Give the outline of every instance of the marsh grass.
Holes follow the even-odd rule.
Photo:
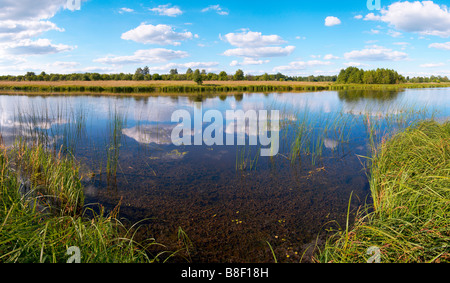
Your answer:
[[[412,124],[405,130],[400,132],[388,139],[383,141],[370,161],[370,185],[373,204],[362,209],[358,212],[353,228],[346,227],[347,233],[341,231],[328,240],[324,248],[316,255],[315,260],[319,262],[366,262],[371,255],[366,252],[372,246],[379,248],[382,262],[450,262],[450,225],[448,216],[450,212],[450,122],[440,124],[432,120]]]
[[[149,251],[154,246],[164,247],[151,238],[146,240],[135,241],[135,236],[139,228],[138,223],[131,226],[123,224],[118,218],[120,204],[107,215],[101,205],[98,210],[83,205],[83,190],[77,164],[72,157],[63,157],[60,152],[47,152],[43,146],[29,146],[25,143],[19,141],[12,149],[2,148],[0,152],[0,262],[33,263],[41,262],[52,263],[65,263],[69,257],[66,250],[73,245],[81,249],[81,263],[107,263],[118,262],[122,263],[151,262],[160,261],[159,257],[170,258],[172,253],[167,251],[159,252],[155,255],[151,255]],[[29,182],[25,181],[29,177]]]
[[[126,113],[122,113],[117,109],[110,109],[109,113],[110,116],[108,120],[108,132],[106,144],[106,152],[107,158],[106,169],[106,173],[108,177],[108,180],[116,180],[117,171],[119,166],[120,147],[121,148],[124,142],[124,138],[122,132],[123,129],[126,128],[127,122],[127,118]]]
[[[352,116],[342,113],[318,114],[314,115],[304,108],[304,111],[295,113],[291,116],[295,118],[285,122],[282,128],[284,140],[291,144],[283,147],[288,149],[288,157],[292,164],[301,163],[305,156],[309,156],[310,162],[313,166],[318,165],[324,154],[325,149],[328,148],[333,152],[343,147],[342,145],[348,143],[350,139],[351,129],[352,124],[351,122]]]
[[[19,104],[14,111],[14,124],[15,136],[20,136],[25,141],[39,144],[54,150],[60,150],[62,147],[62,151],[74,154],[78,144],[82,140],[87,138],[86,129],[86,123],[87,115],[86,110],[82,107],[74,110],[70,105],[61,103],[56,105],[54,109],[50,108],[44,103],[38,107],[34,104],[29,104],[26,110]]]
[[[84,201],[83,189],[79,177],[79,167],[71,157],[66,157],[62,156],[61,151],[57,152],[50,152],[42,145],[28,145],[30,144],[19,140],[10,150],[10,164],[15,171],[22,182],[22,187],[23,191],[33,191],[34,193],[42,196],[42,200],[49,204],[49,207],[58,209],[62,214],[74,214],[80,211]]]
[[[256,171],[259,158],[260,157],[261,147],[254,147],[246,145],[242,145],[244,146],[237,146],[236,149],[236,171]]]

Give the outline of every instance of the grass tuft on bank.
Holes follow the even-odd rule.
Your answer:
[[[0,148],[0,263],[37,263],[41,262],[50,263],[65,263],[73,254],[67,254],[69,247],[79,247],[82,263],[144,263],[157,261],[160,254],[153,256],[148,252],[150,247],[159,245],[152,239],[136,242],[134,238],[138,226],[127,227],[118,220],[119,206],[107,215],[101,207],[97,211],[84,205],[83,188],[79,174],[79,165],[70,157],[63,157],[59,152],[51,152],[40,146],[32,146],[19,142],[11,148]]]
[[[422,121],[397,134],[390,139],[383,141],[371,160],[370,177],[371,194],[374,204],[364,209],[358,213],[353,228],[349,227],[328,239],[326,244],[315,256],[316,262],[362,263],[374,260],[378,256],[379,262],[386,263],[390,262],[401,263],[450,262],[450,122],[440,124],[434,121]]]

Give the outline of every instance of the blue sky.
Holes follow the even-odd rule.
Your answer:
[[[188,67],[217,73],[223,70],[232,73],[241,68],[246,74],[281,73],[300,76],[317,75],[334,75],[347,66],[355,66],[366,69],[385,68],[395,69],[406,76],[450,75],[450,10],[444,1],[396,1],[380,0],[381,10],[369,10],[366,0],[338,1],[205,1],[121,1],[81,0],[78,8],[76,0],[0,0],[0,74],[23,74],[28,71],[54,73],[91,72],[108,73],[133,73],[137,67],[149,66],[151,73],[167,73],[174,67],[182,74]]]

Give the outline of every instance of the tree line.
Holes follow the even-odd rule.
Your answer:
[[[350,83],[359,84],[397,84],[406,82],[406,78],[399,74],[395,71],[389,69],[379,68],[375,70],[366,70],[360,69],[356,67],[350,67],[341,70],[337,78],[337,83],[350,84]]]
[[[336,82],[339,83],[348,84],[352,83],[359,84],[396,84],[409,82],[410,83],[431,83],[450,82],[449,78],[446,76],[415,77],[410,78],[409,76],[405,77],[399,74],[395,71],[390,69],[379,68],[375,70],[364,70],[354,67],[350,67],[341,70],[337,78]]]
[[[256,75],[246,74],[240,69],[233,74],[222,71],[218,73],[208,72],[199,69],[193,70],[189,67],[185,73],[179,73],[177,69],[171,69],[168,74],[151,73],[149,67],[148,66],[141,68],[137,68],[134,74],[130,73],[105,74],[93,73],[52,74],[43,73],[37,74],[33,72],[28,72],[24,75],[8,75],[0,76],[0,81],[107,81],[111,80],[118,81],[148,81],[152,80],[173,81],[194,81],[200,85],[204,81],[291,81],[314,82],[334,82],[344,84],[348,84],[352,83],[359,84],[396,84],[408,82],[413,83],[427,83],[432,82],[436,83],[443,82],[450,82],[448,76],[412,77],[405,77],[390,69],[363,70],[355,67],[349,67],[340,71],[339,75],[325,76],[326,75],[312,76],[288,76],[280,73],[272,74],[265,73],[261,75]]]
[[[280,73],[272,74],[265,73],[261,75],[256,75],[246,74],[240,69],[231,74],[224,71],[218,73],[208,72],[199,69],[193,70],[189,67],[185,73],[179,73],[177,69],[171,69],[168,74],[150,73],[150,69],[146,66],[137,68],[134,74],[128,73],[107,74],[91,73],[52,74],[48,74],[44,72],[37,74],[33,72],[28,72],[24,75],[8,75],[0,76],[0,81],[103,81],[114,80],[119,81],[123,80],[132,81],[142,81],[159,80],[166,81],[170,80],[175,81],[195,81],[200,84],[204,81],[295,81],[318,82],[333,82],[337,80],[337,75],[329,76],[325,76],[321,75],[317,76],[288,76]]]

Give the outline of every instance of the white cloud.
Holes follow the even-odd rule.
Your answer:
[[[283,73],[306,69],[310,67],[320,66],[331,65],[332,63],[328,61],[312,60],[310,61],[296,61],[289,63],[289,65],[275,67],[273,70],[275,72],[279,72]]]
[[[159,5],[158,7],[149,9],[149,10],[157,13],[157,14],[166,16],[175,17],[184,13],[176,6],[170,7],[171,4],[167,4],[165,5]]]
[[[410,43],[406,42],[395,42],[393,43],[394,45],[405,46],[410,45]]]
[[[56,61],[48,65],[48,66],[62,68],[68,68],[70,69],[80,65],[80,63],[71,61]]]
[[[261,47],[271,45],[280,45],[286,43],[280,36],[276,35],[264,35],[260,32],[256,32],[248,31],[249,32],[235,33],[229,33],[224,36],[224,40],[225,40],[232,45],[238,47]]]
[[[367,64],[365,64],[358,62],[346,62],[342,64],[349,67],[351,66],[354,67],[367,66]]]
[[[27,39],[38,36],[47,31],[54,30],[60,31],[64,31],[63,29],[59,28],[53,23],[49,21],[29,20],[22,20],[18,21],[10,20],[0,20],[0,42],[20,40],[23,39]]]
[[[122,7],[124,8],[120,8],[119,10],[119,13],[129,13],[134,12],[134,10],[130,8]]]
[[[361,19],[364,17],[361,15],[358,15],[354,16],[354,19]]]
[[[216,11],[217,14],[222,15],[228,15],[229,13],[228,11],[222,10],[224,9],[220,7],[220,5],[216,4],[218,5],[211,5],[206,8],[202,9],[202,12],[215,11]]]
[[[367,14],[364,18],[364,20],[368,21],[372,20],[373,21],[378,21],[382,20],[382,17],[378,15],[375,15],[374,13],[371,13]]]
[[[108,64],[120,65],[129,64],[134,64],[141,63],[139,64],[154,63],[158,63],[165,62],[171,60],[183,58],[187,57],[188,53],[184,51],[177,51],[166,49],[160,48],[153,49],[137,50],[133,55],[125,56],[109,56],[93,60],[96,62]]]
[[[66,8],[67,0],[39,0],[41,1],[29,0],[14,1],[8,0],[1,0],[0,3],[1,8],[0,11],[0,20],[36,20],[47,19],[51,18],[60,10]]]
[[[46,39],[39,39],[34,41],[29,39],[25,39],[17,42],[12,43],[4,44],[0,46],[0,52],[4,54],[13,55],[40,55],[58,53],[63,52],[70,51],[74,49],[74,47],[62,44],[52,44],[50,40]]]
[[[425,68],[431,68],[443,66],[446,64],[443,63],[428,63],[424,64],[421,64],[420,67]]]
[[[331,54],[328,54],[323,57],[324,60],[329,60],[338,59],[340,58]]]
[[[399,32],[394,30],[390,30],[386,33],[392,37],[396,38],[401,36],[403,34]]]
[[[339,18],[333,16],[329,16],[325,18],[325,26],[333,26],[341,24],[341,22]]]
[[[82,65],[78,62],[68,61],[57,61],[52,63],[46,64],[44,70],[48,73],[108,73],[117,72],[118,68],[111,66],[101,66],[103,67],[96,66],[92,66],[80,68],[79,66]]]
[[[245,48],[239,48],[226,50],[223,54],[226,56],[234,56],[243,57],[256,58],[273,57],[286,56],[291,54],[295,50],[295,46],[278,47],[276,46],[266,46],[268,47]]]
[[[379,46],[375,46],[361,50],[356,50],[349,52],[345,53],[344,56],[347,60],[376,61],[398,61],[407,59],[408,55],[404,52],[394,51],[390,49]]]
[[[74,47],[62,44],[53,44],[50,40],[41,38],[36,40],[32,39],[48,31],[54,30],[62,32],[65,30],[56,26],[57,25],[48,20],[54,16],[58,11],[73,8],[66,0],[42,0],[38,1],[30,0],[13,1],[9,0],[0,0],[0,51],[2,54],[26,56],[31,55],[40,55],[71,51]]]
[[[141,24],[140,26],[134,29],[129,31],[122,34],[121,38],[125,40],[131,40],[140,43],[149,44],[170,45],[174,45],[176,46],[182,44],[178,41],[184,40],[191,39],[193,36],[191,32],[178,33],[174,31],[172,27],[167,25],[159,24],[155,26],[150,24],[149,25]]]
[[[410,2],[407,1],[403,2],[395,2],[386,8],[381,10],[381,15],[376,15],[373,13],[366,15],[365,20],[372,20],[385,22],[396,29],[407,32],[413,32],[425,35],[431,35],[443,37],[450,37],[450,13],[447,6],[435,4],[433,1],[421,1]]]
[[[247,63],[250,62],[248,58],[274,57],[290,55],[294,50],[296,46],[288,46],[284,47],[271,45],[280,45],[286,43],[279,35],[264,35],[260,32],[244,31],[241,33],[230,33],[220,38],[238,48],[226,50],[222,55],[231,56],[246,57]]]
[[[214,66],[215,67],[219,65],[219,63],[217,62],[190,62],[186,63],[171,63],[164,65],[151,67],[151,70],[156,71],[167,71],[171,69],[189,69],[187,68],[195,69],[199,69],[212,70]]]
[[[0,67],[7,66],[16,66],[20,64],[24,63],[27,61],[23,57],[17,56],[6,55],[1,53],[1,50],[0,52]]]
[[[117,72],[117,68],[115,67],[107,67],[89,66],[91,67],[87,67],[79,69],[75,69],[70,72],[77,73],[110,73]]]
[[[260,65],[271,62],[269,61],[271,60],[259,60],[252,58],[243,58],[245,59],[241,62],[236,61],[238,60],[233,60],[230,64],[230,66],[238,66],[255,65]]]
[[[429,45],[429,48],[433,48],[445,50],[450,50],[450,42],[445,42],[447,43],[433,43]]]

